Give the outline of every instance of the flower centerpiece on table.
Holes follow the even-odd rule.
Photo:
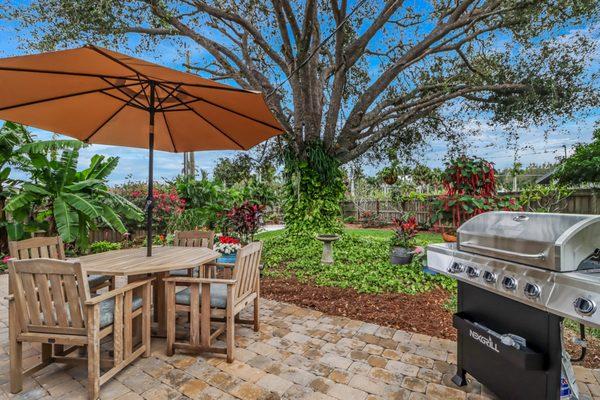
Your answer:
[[[237,251],[241,249],[242,245],[241,246],[240,240],[234,237],[223,235],[218,236],[217,240],[214,246],[214,250],[222,254],[227,255],[234,255]]]
[[[415,237],[417,233],[418,224],[415,215],[406,214],[399,218],[394,218],[393,222],[395,226],[395,233],[391,240],[391,255],[390,259],[392,264],[397,265],[404,265],[410,263],[415,252]]]

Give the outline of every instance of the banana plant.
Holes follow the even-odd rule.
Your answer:
[[[15,193],[15,187],[19,181],[11,177],[13,168],[25,169],[26,163],[24,157],[17,151],[21,146],[32,141],[31,135],[23,126],[10,122],[5,122],[0,129],[0,253],[7,252],[8,239],[15,240],[20,239],[21,226],[18,222],[7,221],[5,210],[5,204],[8,198]]]
[[[29,158],[31,166],[31,181],[23,183],[19,194],[11,198],[5,209],[16,216],[23,216],[30,212],[32,204],[36,206],[38,215],[48,215],[50,233],[57,231],[65,242],[74,242],[79,250],[86,251],[89,246],[89,230],[104,226],[125,233],[127,230],[123,222],[124,218],[139,221],[143,219],[143,213],[139,208],[121,196],[109,191],[106,180],[118,163],[118,157],[107,157],[94,154],[87,169],[77,170],[81,142],[72,140],[54,141],[38,141],[22,146],[20,151]]]

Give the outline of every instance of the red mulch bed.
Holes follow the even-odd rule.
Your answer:
[[[359,293],[352,289],[319,286],[301,283],[294,278],[282,279],[262,278],[261,283],[261,294],[270,299],[286,302],[313,309],[332,315],[343,316],[407,331],[416,332],[449,339],[456,340],[456,331],[452,326],[451,313],[442,306],[449,299],[449,294],[441,289],[417,295],[409,295],[397,293],[375,294],[365,294]]]
[[[441,289],[415,295],[410,295],[397,293],[375,294],[365,294],[359,293],[352,289],[319,286],[303,283],[294,278],[261,278],[261,294],[267,298],[317,310],[327,314],[342,316],[363,321],[442,338],[456,340],[456,332],[452,325],[452,313],[443,306],[451,298],[449,293]],[[587,355],[583,363],[577,363],[589,368],[600,368],[600,340],[588,337],[588,350]],[[571,338],[577,335],[573,331],[566,330],[566,342],[568,351],[576,357],[580,354],[579,348],[571,343]]]

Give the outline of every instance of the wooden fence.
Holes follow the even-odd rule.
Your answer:
[[[89,237],[90,243],[94,243],[100,241],[116,242],[120,242],[124,240],[124,236],[118,232],[113,230],[107,229],[100,229],[98,230],[90,231]],[[147,233],[143,230],[138,230],[131,235],[130,240],[132,240],[145,237]]]
[[[423,200],[410,200],[402,202],[396,202],[389,200],[369,200],[345,201],[341,203],[343,217],[353,217],[360,221],[364,212],[370,212],[375,214],[382,222],[391,223],[392,219],[400,216],[405,212],[410,212],[414,214],[420,224],[429,222],[433,214],[430,205],[434,195]],[[600,214],[600,191],[597,189],[582,189],[576,191],[570,196],[562,201],[558,206],[558,212],[565,213],[588,214]],[[503,193],[518,197],[519,193]]]

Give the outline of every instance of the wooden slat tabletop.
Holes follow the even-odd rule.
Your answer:
[[[201,265],[214,262],[221,254],[208,248],[198,247],[154,246],[152,257],[146,257],[146,247],[111,251],[90,255],[83,256],[78,259],[85,271],[89,274],[111,275],[124,276],[172,271],[173,270],[194,268]]]

